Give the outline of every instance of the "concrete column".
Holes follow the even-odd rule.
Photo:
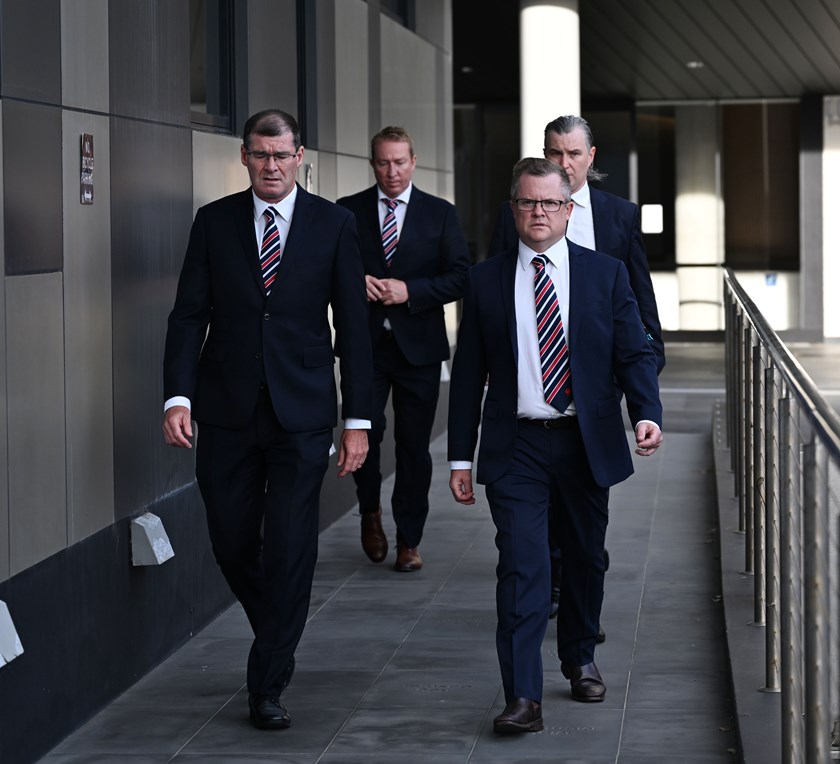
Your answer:
[[[544,128],[546,124],[559,115],[580,113],[579,17],[577,0],[520,0],[520,48],[521,156],[542,156]]]
[[[822,328],[824,338],[840,339],[840,302],[832,296],[836,286],[840,281],[840,216],[836,213],[840,206],[840,96],[827,96],[824,100],[824,141],[822,149],[822,275],[818,278],[819,290],[824,295]],[[803,261],[801,268],[804,272],[806,265]],[[803,260],[806,254],[803,246]]]
[[[720,185],[720,160],[718,142],[717,107],[713,104],[682,105],[676,108],[676,253],[679,300],[679,329],[684,330],[721,330],[724,324],[722,275],[724,254],[724,225],[722,197]]]

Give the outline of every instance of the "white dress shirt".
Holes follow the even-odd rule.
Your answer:
[[[585,182],[578,191],[572,194],[573,207],[566,233],[566,237],[573,242],[588,249],[596,249],[595,242],[590,190],[588,183]]]

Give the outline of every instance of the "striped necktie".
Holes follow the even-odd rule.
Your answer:
[[[279,232],[275,222],[276,210],[269,205],[263,214],[266,220],[260,251],[260,263],[266,296],[270,295],[271,288],[276,276],[276,270],[280,260],[280,241]]]
[[[389,269],[392,264],[392,260],[396,250],[397,240],[397,226],[395,214],[395,209],[399,203],[398,200],[388,199],[381,200],[386,204],[388,209],[383,222],[382,237],[386,265]]]
[[[538,340],[545,398],[546,402],[562,413],[566,410],[572,398],[571,391],[568,347],[566,343],[559,305],[554,286],[546,270],[547,257],[541,254],[531,259],[535,269],[534,285]]]

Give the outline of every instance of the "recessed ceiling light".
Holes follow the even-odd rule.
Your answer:
[[[704,67],[704,62],[697,60],[691,60],[686,62],[687,68],[692,69],[700,69]]]
[[[473,67],[468,65],[464,65],[466,66],[462,66],[460,71],[465,74],[469,74],[473,72]]]

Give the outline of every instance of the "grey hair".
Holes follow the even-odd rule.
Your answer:
[[[593,137],[590,125],[584,118],[574,115],[564,115],[556,118],[546,125],[544,133],[544,146],[548,148],[549,134],[554,133],[558,135],[565,135],[570,133],[577,129],[581,129],[584,135],[587,149],[587,151],[591,150],[594,144]],[[587,181],[600,181],[606,178],[607,174],[595,169],[594,164],[589,166],[587,173]]]

